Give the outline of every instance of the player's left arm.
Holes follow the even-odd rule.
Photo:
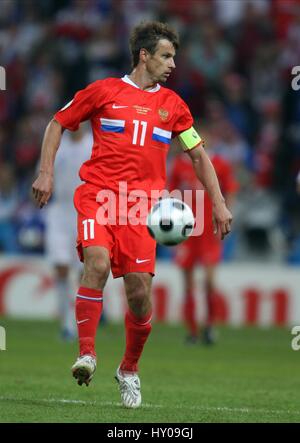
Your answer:
[[[236,193],[235,191],[233,192],[228,192],[224,193],[225,198],[227,207],[231,210],[229,211],[231,211],[235,204],[236,200]]]
[[[173,130],[174,135],[178,137],[184,151],[188,153],[193,163],[193,166],[197,177],[201,182],[207,191],[211,199],[213,206],[213,220],[215,228],[215,233],[220,232],[222,240],[231,230],[232,215],[226,206],[225,200],[221,192],[217,176],[214,168],[203,147],[203,141],[192,125],[193,120],[187,105],[181,99],[176,109],[178,109]]]
[[[239,188],[239,185],[237,181],[232,167],[230,163],[222,159],[222,163],[216,171],[222,191],[225,198],[227,207],[232,211],[232,209],[234,206]]]
[[[214,168],[208,156],[202,146],[202,144],[200,144],[194,148],[189,150],[188,153],[192,161],[195,172],[198,178],[204,186],[210,196],[213,206],[213,213],[215,229],[215,233],[220,232],[222,240],[231,230],[232,215],[226,205],[225,200],[221,192],[217,176]]]
[[[193,163],[193,165],[196,175],[207,191],[211,199],[213,206],[213,220],[215,227],[215,233],[220,232],[222,240],[231,230],[232,215],[227,207],[219,185],[219,182],[214,167],[205,151],[203,147],[204,142],[193,127],[192,127],[178,135],[184,151],[188,153]]]

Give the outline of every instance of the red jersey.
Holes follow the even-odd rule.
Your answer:
[[[166,171],[166,159],[171,139],[192,126],[193,120],[189,110],[184,101],[174,92],[158,85],[150,91],[145,91],[136,86],[126,75],[123,79],[111,78],[96,81],[77,93],[72,101],[55,114],[54,118],[65,128],[75,131],[83,120],[91,120],[94,141],[91,159],[83,164],[79,172],[81,180],[97,186],[99,190],[108,189],[118,193],[119,189],[119,182],[126,182],[128,193],[137,190],[143,190],[149,198],[151,190],[161,190],[165,187]]]
[[[177,189],[181,191],[188,190],[205,190],[202,184],[198,179],[194,171],[191,159],[186,154],[182,154],[177,156],[174,160],[169,180],[169,185],[168,187],[170,191]],[[219,182],[222,193],[226,194],[236,192],[238,189],[238,185],[234,177],[231,165],[222,157],[218,155],[213,155],[210,159],[215,169]],[[207,191],[204,194],[204,226],[205,232],[209,227],[213,230],[212,221],[212,204]],[[195,197],[196,195],[193,191],[193,211],[196,216],[195,206],[196,204]]]

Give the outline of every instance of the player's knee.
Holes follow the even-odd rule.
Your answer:
[[[146,297],[146,294],[143,288],[142,287],[140,288],[136,288],[128,293],[127,299],[128,297],[128,302],[132,304],[133,303],[137,305],[141,305],[143,304]]]
[[[128,305],[133,313],[141,317],[147,314],[151,309],[151,303],[149,295],[147,291],[142,286],[140,287],[135,289],[127,294]]]
[[[132,312],[139,317],[142,317],[148,314],[151,310],[151,278],[147,275],[131,273],[125,276],[126,295],[129,307]]]
[[[94,263],[95,272],[105,278],[109,278],[108,277],[110,270],[110,265],[108,262],[100,260],[96,260]]]
[[[103,289],[109,275],[110,270],[110,266],[108,262],[98,257],[99,258],[95,257],[92,259],[85,260],[84,265],[84,272],[82,280],[82,284],[87,286],[96,288]]]
[[[108,277],[110,270],[110,268],[109,263],[100,259],[101,258],[93,258],[92,260],[88,260],[85,264],[85,274],[88,275],[93,276],[97,276],[103,278]]]

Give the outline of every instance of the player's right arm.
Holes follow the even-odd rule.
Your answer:
[[[32,186],[33,195],[39,206],[41,208],[47,203],[51,196],[53,188],[53,178],[55,157],[61,141],[61,137],[64,129],[59,122],[54,119],[52,119],[46,128],[42,145],[40,165],[39,174]]]
[[[54,117],[48,125],[45,132],[42,146],[40,170],[39,175],[32,186],[34,196],[41,209],[47,203],[52,193],[54,164],[55,156],[60,144],[62,134],[65,128],[72,131],[77,130],[81,122],[88,120],[92,117],[93,113],[102,106],[106,96],[107,88],[103,87],[103,81],[99,80],[90,84],[84,89],[77,92],[74,97],[69,103],[56,113]]]

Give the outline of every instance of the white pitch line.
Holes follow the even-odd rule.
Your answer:
[[[231,408],[223,406],[211,406],[213,407],[206,406],[202,406],[196,405],[192,407],[178,406],[170,406],[170,407],[157,404],[144,403],[141,408],[158,409],[158,408],[162,409],[166,408],[182,410],[189,410],[193,411],[197,410],[202,411],[208,411],[237,413],[248,414],[253,413],[278,414],[285,414],[300,415],[300,411],[280,410],[274,410],[249,408],[245,407],[239,408]],[[119,407],[123,405],[118,402],[106,402],[90,401],[67,399],[57,399],[53,398],[45,399],[41,399],[37,398],[33,399],[26,398],[8,397],[0,396],[0,401],[19,401],[51,403],[64,404],[76,404],[80,405],[93,406],[97,405],[101,407],[110,406],[118,406]]]

